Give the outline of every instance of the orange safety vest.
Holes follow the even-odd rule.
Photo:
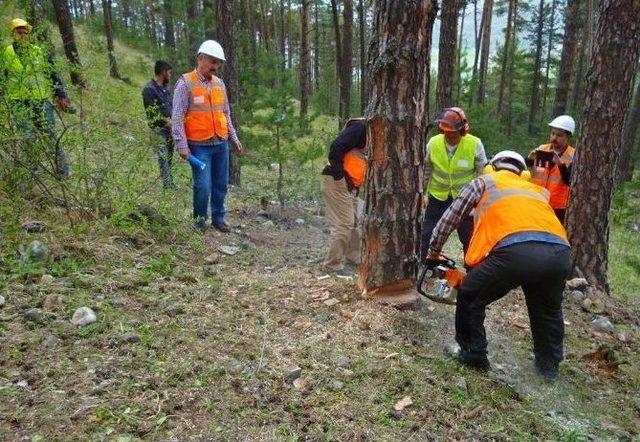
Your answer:
[[[184,124],[187,140],[192,141],[206,141],[216,137],[222,139],[228,139],[228,129],[227,120],[224,110],[227,100],[226,94],[222,80],[213,75],[211,89],[209,90],[204,86],[195,70],[185,74],[182,77],[190,91],[189,106],[184,119]]]
[[[366,156],[361,148],[353,148],[344,155],[343,162],[343,169],[345,173],[356,188],[360,188],[364,183],[367,169]]]
[[[480,201],[474,211],[474,228],[472,237],[465,259],[465,263],[470,266],[476,265],[485,259],[501,240],[511,234],[521,232],[543,232],[553,234],[568,242],[566,231],[556,216],[548,202],[549,194],[547,190],[524,179],[506,170],[501,170],[480,177],[485,183],[485,189]]]
[[[534,164],[532,172],[532,182],[549,190],[550,194],[550,198],[549,202],[552,208],[557,209],[566,209],[568,204],[570,186],[564,183],[561,176],[558,165],[555,165],[551,168],[544,165]],[[568,146],[561,157],[561,161],[568,166],[573,160],[575,150],[572,146]],[[551,144],[542,145],[540,150],[547,152],[553,152],[553,148]]]

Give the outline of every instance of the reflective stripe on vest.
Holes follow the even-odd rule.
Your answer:
[[[209,91],[200,80],[195,69],[194,71],[183,75],[182,77],[190,91],[189,106],[184,119],[184,123],[187,140],[192,141],[206,141],[217,137],[221,139],[227,139],[228,135],[228,124],[226,116],[224,112],[227,101],[226,93],[222,81],[217,77],[213,75],[211,89]]]
[[[349,151],[344,155],[343,162],[343,169],[355,187],[359,188],[364,184],[367,166],[366,157],[362,149],[354,148]]]
[[[7,74],[3,87],[7,97],[13,100],[46,100],[50,98],[53,92],[53,84],[50,77],[52,68],[50,64],[47,60],[43,51],[40,47],[31,44],[20,57],[16,54],[13,45],[7,45],[3,51],[0,58],[0,70],[6,70]]]
[[[440,134],[430,139],[430,155],[429,160],[432,165],[432,172],[428,187],[428,193],[437,199],[443,201],[447,199],[451,196],[454,198],[458,196],[462,187],[474,179],[475,175],[475,161],[476,149],[479,141],[478,137],[468,134],[462,137],[451,159],[449,159],[446,148],[444,135]]]
[[[465,263],[470,266],[476,265],[486,258],[498,242],[511,234],[521,232],[543,232],[552,234],[568,242],[566,232],[548,202],[549,193],[546,189],[531,183],[509,171],[501,170],[481,177],[485,184],[485,190],[480,201],[474,211],[474,232],[468,250],[465,256]]]
[[[570,190],[570,186],[564,183],[558,166],[554,165],[552,168],[544,167],[538,167],[535,163],[532,169],[532,182],[549,190],[550,194],[550,205],[555,209],[565,209],[568,204]],[[575,149],[571,146],[567,146],[561,158],[562,162],[567,165],[571,164],[573,160]],[[553,148],[551,144],[542,145],[540,150],[547,152],[553,152]]]

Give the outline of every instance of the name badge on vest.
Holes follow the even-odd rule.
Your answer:
[[[469,167],[469,164],[467,160],[461,159],[457,161],[457,166],[463,168]]]
[[[203,96],[194,96],[193,99],[194,104],[204,104],[205,100],[205,97]]]

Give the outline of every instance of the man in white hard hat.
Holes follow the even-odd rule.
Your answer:
[[[0,95],[10,107],[10,114],[18,130],[26,136],[28,146],[36,148],[27,154],[27,162],[35,160],[43,164],[49,160],[38,160],[40,150],[35,142],[40,135],[45,142],[45,155],[55,157],[56,176],[61,179],[67,179],[70,174],[66,152],[59,142],[55,127],[55,114],[51,99],[54,95],[61,111],[73,112],[61,78],[55,71],[53,56],[31,42],[32,27],[25,19],[15,18],[9,24],[12,43],[0,50]]]
[[[446,211],[434,230],[426,261],[438,261],[444,244],[451,233],[473,210],[474,225],[473,234],[464,262],[470,269],[460,288],[457,299],[455,325],[457,341],[461,347],[458,362],[482,371],[488,370],[490,366],[487,356],[487,342],[484,328],[485,310],[488,305],[502,298],[513,288],[522,287],[526,301],[534,344],[535,365],[541,375],[550,380],[555,379],[563,353],[564,322],[561,306],[565,281],[570,269],[570,248],[566,233],[548,202],[549,194],[547,190],[526,180],[521,175],[526,168],[525,159],[514,151],[502,151],[493,157],[491,163],[494,171],[476,178],[461,190],[460,195]]]
[[[215,74],[225,60],[224,51],[220,44],[212,39],[201,43],[196,56],[197,66],[193,71],[181,75],[176,84],[174,93],[172,119],[172,135],[181,157],[187,161],[191,155],[204,164],[202,168],[192,163],[193,183],[193,209],[194,227],[201,231],[205,229],[208,216],[208,207],[210,201],[212,226],[225,234],[231,230],[225,218],[226,214],[225,202],[229,176],[229,140],[232,144],[235,153],[240,156],[245,152],[232,124],[229,105],[224,82]]]
[[[532,151],[528,157],[528,164],[532,169],[532,182],[546,188],[550,193],[550,203],[560,221],[564,223],[565,216],[569,198],[571,170],[575,149],[569,145],[570,139],[575,132],[575,121],[571,116],[562,115],[553,119],[549,124],[550,129],[549,143],[540,146]]]

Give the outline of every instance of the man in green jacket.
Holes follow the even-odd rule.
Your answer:
[[[425,260],[433,230],[443,214],[459,194],[461,189],[477,176],[481,175],[487,160],[483,144],[479,138],[469,134],[469,126],[464,111],[457,107],[443,109],[437,122],[440,133],[429,140],[426,151],[425,181],[427,185],[428,202],[422,227],[421,250],[421,261]],[[473,220],[469,217],[461,222],[457,230],[459,239],[466,253],[473,231]]]
[[[10,21],[10,28],[12,43],[0,51],[0,95],[9,108],[12,120],[18,131],[26,135],[27,141],[31,144],[39,137],[44,137],[49,155],[54,154],[55,162],[55,172],[58,178],[65,179],[69,177],[69,166],[66,153],[60,144],[55,129],[55,114],[50,100],[53,94],[56,98],[59,106],[64,111],[70,110],[70,104],[62,82],[54,69],[53,62],[42,48],[30,42],[31,25],[23,19],[17,18]],[[38,156],[36,152],[30,152],[29,161]]]

